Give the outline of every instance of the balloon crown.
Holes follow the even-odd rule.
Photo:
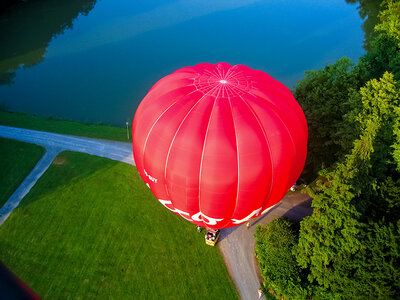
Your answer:
[[[207,64],[202,64],[196,65],[206,67],[203,72],[197,74],[197,77],[194,78],[194,84],[198,90],[205,94],[209,94],[213,96],[220,95],[223,97],[228,96],[241,95],[249,91],[252,87],[253,78],[245,73],[247,72],[243,72],[243,68],[249,68],[242,65],[231,66],[229,63],[219,63],[215,65]]]

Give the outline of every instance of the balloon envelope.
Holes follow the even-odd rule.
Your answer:
[[[306,120],[300,107],[288,89],[266,73],[241,65],[232,66],[226,63],[219,63],[215,65],[203,63],[192,67],[182,68],[158,81],[150,90],[137,109],[133,123],[133,152],[139,174],[158,200],[170,210],[195,224],[216,229],[238,225],[260,215],[279,202],[300,175],[306,159],[306,148],[308,135]]]

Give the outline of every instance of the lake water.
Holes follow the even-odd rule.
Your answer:
[[[356,5],[349,5],[343,0],[271,0],[267,1],[247,0],[191,0],[115,1],[107,0],[93,1],[73,0],[69,1],[44,0],[28,2],[12,8],[0,15],[0,106],[9,110],[90,122],[100,122],[121,126],[132,119],[137,106],[150,88],[157,80],[179,68],[203,62],[215,63],[223,61],[233,64],[245,64],[252,68],[264,71],[291,88],[303,77],[305,70],[316,69],[334,62],[340,57],[347,56],[355,61],[364,53],[363,46],[364,34],[361,27],[363,21],[359,16]]]

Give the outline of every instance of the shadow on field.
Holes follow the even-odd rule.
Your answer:
[[[40,199],[60,188],[70,186],[71,182],[76,182],[83,178],[88,177],[95,173],[115,166],[118,162],[106,158],[94,156],[88,154],[69,151],[63,151],[56,157],[50,166],[38,180],[29,192],[24,198],[19,205],[20,208],[28,205],[39,199]]]

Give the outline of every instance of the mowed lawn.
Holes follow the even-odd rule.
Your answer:
[[[48,299],[237,299],[238,295],[217,247],[213,248],[204,244],[204,233],[197,233],[195,226],[170,212],[159,203],[141,180],[135,167],[103,158],[72,152],[62,152],[0,229],[0,259],[15,273],[43,298]]]
[[[0,208],[5,203],[24,179],[31,171],[46,151],[43,147],[36,145],[4,138],[0,138]]]

